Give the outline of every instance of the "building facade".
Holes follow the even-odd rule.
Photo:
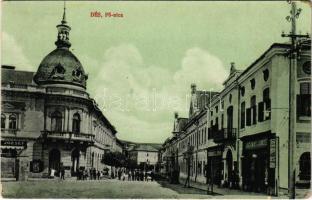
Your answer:
[[[120,151],[121,147],[116,142],[116,129],[103,114],[96,103],[88,94],[86,87],[88,77],[78,59],[69,49],[71,45],[69,38],[70,27],[67,23],[64,10],[63,20],[57,27],[58,32],[55,50],[48,54],[41,62],[36,72],[17,71],[13,66],[2,66],[1,72],[2,76],[1,123],[1,177],[19,177],[23,179],[29,177],[47,177],[53,168],[58,173],[64,167],[65,176],[75,176],[78,170],[93,168],[103,171],[104,165],[101,161],[106,150]]]
[[[189,116],[188,118],[180,118],[175,114],[173,135],[166,140],[161,151],[164,173],[170,174],[170,170],[178,170],[180,179],[187,177],[188,167],[190,168],[190,179],[196,182],[207,183],[213,183],[221,187],[238,188],[248,191],[261,192],[275,195],[288,192],[289,141],[289,70],[290,60],[287,54],[290,48],[289,44],[273,43],[262,55],[243,71],[235,69],[235,64],[231,63],[229,76],[223,83],[223,90],[218,92],[197,91],[195,85],[190,86],[192,95]],[[293,150],[295,154],[296,184],[310,184],[311,173],[310,169],[311,113],[311,44],[311,40],[300,40],[299,45],[301,49],[296,71],[296,104],[296,149]],[[189,149],[193,149],[189,167],[185,155]]]

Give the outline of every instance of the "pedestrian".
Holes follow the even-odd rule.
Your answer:
[[[65,180],[64,174],[65,176],[65,171],[64,167],[62,167],[60,172],[61,174],[61,180]]]
[[[97,179],[100,180],[100,171],[97,171]]]
[[[146,171],[143,172],[144,176],[144,181],[147,181],[147,175],[148,175]]]
[[[93,176],[93,179],[96,180],[96,170],[97,169],[93,168],[93,174],[92,172]]]
[[[153,169],[151,172],[151,181],[154,181],[154,174],[155,174]]]
[[[92,180],[92,168],[90,168],[89,171],[89,179]]]
[[[128,181],[131,181],[131,177],[132,179],[131,175],[131,171],[129,169],[128,176]]]
[[[118,169],[118,180],[122,180],[121,179],[122,172],[121,169]]]
[[[55,173],[55,169],[51,168],[50,178],[53,178],[54,180]]]

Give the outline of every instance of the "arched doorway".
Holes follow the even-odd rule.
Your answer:
[[[49,153],[49,170],[53,169],[56,170],[57,175],[58,174],[60,169],[60,160],[61,156],[60,155],[60,151],[57,149],[52,149]]]
[[[71,154],[72,166],[72,175],[76,175],[77,172],[79,168],[79,160],[80,156],[80,152],[77,148],[73,150]]]
[[[227,178],[227,182],[229,187],[233,186],[232,185],[233,179],[233,158],[231,150],[228,150],[226,156],[226,164]]]
[[[311,177],[311,161],[310,152],[305,152],[300,156],[299,163],[299,179],[302,180],[310,181]]]

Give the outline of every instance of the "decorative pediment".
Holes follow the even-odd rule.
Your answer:
[[[3,102],[1,106],[2,110],[6,111],[7,110],[25,110],[26,104],[23,102]]]

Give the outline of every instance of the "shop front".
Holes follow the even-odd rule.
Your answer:
[[[27,147],[27,143],[26,141],[16,140],[1,140],[1,177],[4,178],[13,178],[20,179],[20,159],[19,154]]]
[[[216,146],[207,149],[207,167],[206,165],[207,172],[206,177],[207,175],[207,183],[211,183],[211,180],[213,180],[213,184],[220,186],[223,174],[222,173],[223,166],[222,157],[223,147],[221,146]]]
[[[274,194],[275,187],[276,183],[275,179],[276,157],[276,139],[274,135],[269,133],[265,133],[261,134],[258,134],[241,138],[243,142],[243,156],[241,157],[242,161],[242,171],[243,185],[243,189],[247,191],[266,193]]]

